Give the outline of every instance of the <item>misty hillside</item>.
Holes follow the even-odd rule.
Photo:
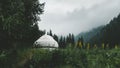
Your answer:
[[[111,45],[120,44],[120,15],[118,15],[118,16],[114,18],[114,19],[110,21],[110,23],[104,26],[100,26],[91,30],[90,31],[81,33],[76,36],[76,41],[79,37],[83,37],[84,38],[84,42],[89,42],[93,44],[99,44],[103,43],[108,44],[109,43]]]
[[[87,32],[83,32],[79,34],[74,38],[77,40],[79,39],[77,38],[83,37],[84,38],[84,42],[87,42],[99,32],[100,32],[100,30],[105,26],[100,26],[98,27],[93,29]]]
[[[109,24],[108,24],[104,27],[103,28],[100,32],[101,33],[98,33],[91,38],[90,42],[95,43],[103,43],[108,44],[109,43],[111,45],[120,44],[120,15],[119,15],[116,17],[112,20],[111,20]]]

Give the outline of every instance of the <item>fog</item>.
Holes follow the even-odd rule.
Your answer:
[[[41,3],[45,2],[44,14],[42,14],[41,19],[41,21],[39,23],[39,28],[42,30],[46,29],[48,32],[50,29],[54,32],[53,33],[60,35],[67,35],[68,33],[72,33],[76,35],[81,32],[84,32],[96,27],[98,27],[98,26],[107,24],[112,18],[117,16],[120,12],[120,0],[40,0]]]

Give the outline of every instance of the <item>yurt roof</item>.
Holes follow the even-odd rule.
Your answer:
[[[42,47],[40,46],[45,47],[58,47],[58,43],[53,39],[53,37],[46,34],[42,36],[35,42],[36,46],[40,47],[38,46]]]

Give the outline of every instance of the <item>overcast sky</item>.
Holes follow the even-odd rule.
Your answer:
[[[53,33],[60,35],[67,35],[69,33],[74,33],[76,35],[81,32],[87,31],[93,28],[98,27],[98,26],[107,24],[112,18],[117,16],[120,12],[120,0],[40,0],[41,4],[43,2],[47,3],[45,5],[45,9],[44,9],[45,11],[43,15],[41,17],[41,22],[40,20],[39,25],[40,29],[44,30],[45,28],[48,32],[50,29],[54,32]]]

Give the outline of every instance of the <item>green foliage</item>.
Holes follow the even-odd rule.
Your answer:
[[[58,42],[59,44],[60,49],[61,48],[65,48],[70,44],[74,45],[75,43],[74,34],[69,33],[69,35],[65,37],[61,36]],[[74,46],[73,45],[73,47],[74,47]]]
[[[39,15],[43,13],[44,5],[44,3],[40,4],[38,0],[0,0],[0,45],[1,43],[0,47],[1,49],[5,47],[7,48],[8,47],[17,46],[16,44],[20,43],[27,42],[31,44],[33,44],[34,41],[42,34],[41,31],[40,32],[38,26],[37,21],[39,21],[40,20]]]
[[[22,49],[7,51],[1,51],[0,56],[0,67],[3,68],[118,68],[120,67],[119,63],[120,65],[120,50],[119,48],[115,49],[99,49],[101,48],[95,49],[88,49],[90,50],[85,49],[81,49],[77,48],[68,47],[65,49],[58,49],[52,50],[37,48],[32,48],[24,49],[20,50]]]

